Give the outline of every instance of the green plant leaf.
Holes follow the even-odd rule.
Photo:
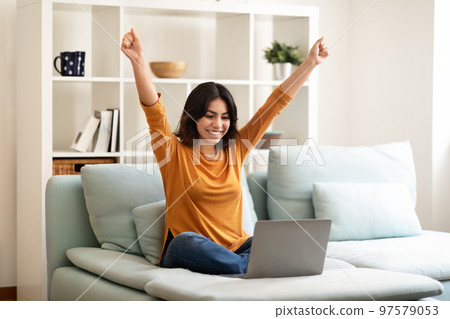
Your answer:
[[[296,65],[298,65],[302,63],[304,59],[299,56],[298,47],[290,46],[284,43],[281,43],[277,41],[273,41],[270,47],[264,49],[264,58],[270,63],[290,63]]]

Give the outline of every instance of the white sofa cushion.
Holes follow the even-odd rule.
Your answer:
[[[145,258],[113,251],[103,250],[99,248],[82,248],[71,248],[67,252],[68,257],[76,266],[109,280],[126,286],[145,291],[152,296],[168,300],[373,300],[406,300],[417,299],[438,294],[442,291],[442,285],[438,282],[423,276],[396,273],[372,269],[359,269],[342,261],[327,259],[324,274],[317,276],[294,277],[284,278],[242,279],[196,273],[184,269],[166,269],[150,264]]]
[[[167,300],[186,300],[190,301],[211,300],[310,300],[318,301],[331,300],[413,300],[442,293],[442,286],[439,282],[423,276],[392,272],[373,269],[349,268],[344,270],[338,269],[324,271],[322,275],[314,276],[254,279],[248,279],[232,278],[194,273],[184,269],[157,269],[150,274],[151,278],[144,290],[151,295]]]
[[[441,232],[429,231],[424,230],[421,235],[411,237],[378,239],[374,240],[356,241],[329,242],[327,250],[328,256],[346,261],[358,267],[363,267],[418,274],[423,275],[439,280],[445,280],[450,279],[450,234]]]
[[[332,219],[332,223],[330,235],[330,240],[338,241],[343,240],[359,240],[420,235],[421,231],[421,226],[415,211],[408,188],[405,184],[395,183],[313,183],[313,201],[316,218]]]

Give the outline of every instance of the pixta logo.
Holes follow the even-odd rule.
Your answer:
[[[148,174],[153,174],[157,164],[157,160],[153,153],[164,146],[164,151],[158,154],[163,157],[159,159],[158,166],[162,167],[171,161],[171,146],[167,144],[173,136],[169,137],[157,132],[150,134],[148,129],[143,129],[134,135],[126,141],[126,145],[125,164]],[[302,166],[306,161],[311,162],[323,167],[326,163],[318,147],[313,139],[309,138],[304,141],[299,151],[296,139],[283,139],[281,142],[288,145],[271,145],[271,148],[279,153],[279,165],[284,166],[289,165],[288,162],[294,160],[294,166]],[[268,161],[267,157],[262,156],[259,149],[253,150],[254,146],[249,140],[243,139],[241,141],[245,148],[250,152],[243,165],[247,165],[253,161],[259,166],[268,166]],[[200,165],[200,149],[206,142],[202,140],[194,140],[192,162],[196,165]],[[229,159],[228,163],[231,165],[237,165],[236,152],[230,151],[228,155]],[[229,143],[231,150],[236,146],[236,141],[232,139]],[[215,159],[220,161],[224,157],[219,157]],[[216,146],[221,148],[221,142]],[[156,141],[152,144],[152,140]]]

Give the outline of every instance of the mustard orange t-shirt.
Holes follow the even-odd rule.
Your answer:
[[[209,158],[194,147],[185,146],[172,133],[167,120],[164,106],[160,98],[154,106],[142,106],[149,126],[154,154],[158,162],[162,176],[166,200],[166,210],[163,248],[170,232],[174,237],[181,233],[189,231],[201,234],[231,251],[237,250],[249,237],[242,228],[242,203],[241,170],[242,164],[252,147],[259,141],[274,119],[291,100],[289,96],[283,93],[278,86],[263,105],[246,125],[239,130],[240,135],[228,148],[217,153],[214,158]]]

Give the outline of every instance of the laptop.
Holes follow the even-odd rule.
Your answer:
[[[247,274],[232,275],[232,277],[251,278],[268,278],[318,275],[323,272],[327,246],[329,238],[331,223],[331,219],[305,219],[301,220],[284,220],[258,221],[256,224],[249,259]]]

